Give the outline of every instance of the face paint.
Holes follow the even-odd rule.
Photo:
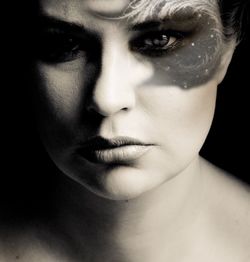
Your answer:
[[[191,33],[188,33],[183,39],[179,40],[178,44],[165,54],[150,58],[151,63],[152,62],[155,69],[154,79],[159,85],[163,84],[169,86],[178,86],[185,89],[202,85],[212,79],[219,65],[223,51],[223,47],[222,34],[214,20],[207,15],[198,14],[195,29],[191,29]]]

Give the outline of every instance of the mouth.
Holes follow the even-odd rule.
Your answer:
[[[110,139],[106,139],[99,136],[90,139],[85,142],[79,146],[76,151],[78,155],[79,155],[90,162],[94,163],[105,164],[127,164],[136,160],[146,154],[154,144],[144,143],[136,139],[128,137],[118,137]]]

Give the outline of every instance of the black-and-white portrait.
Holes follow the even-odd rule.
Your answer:
[[[249,43],[249,0],[28,0],[23,1],[10,1],[2,11],[6,13],[3,37],[3,63],[2,100],[4,105],[2,125],[3,135],[0,205],[0,262],[167,262],[250,262],[250,240],[249,139]]]

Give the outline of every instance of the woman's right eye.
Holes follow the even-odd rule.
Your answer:
[[[87,43],[84,43],[84,40],[67,34],[59,33],[45,33],[38,37],[36,45],[36,49],[37,57],[43,61],[50,63],[61,63],[71,61],[83,56],[85,52],[87,47]]]

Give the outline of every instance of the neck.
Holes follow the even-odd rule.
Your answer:
[[[162,250],[171,250],[171,252],[190,241],[196,219],[199,214],[202,200],[203,188],[202,183],[203,179],[200,170],[200,159],[197,158],[182,172],[178,175],[157,188],[145,193],[138,198],[127,201],[115,201],[106,199],[99,197],[88,191],[78,184],[66,178],[62,184],[57,212],[57,224],[74,245],[84,252],[84,257],[88,253],[91,261],[161,261],[166,258],[167,254],[163,254]],[[157,253],[159,258],[154,258]]]

